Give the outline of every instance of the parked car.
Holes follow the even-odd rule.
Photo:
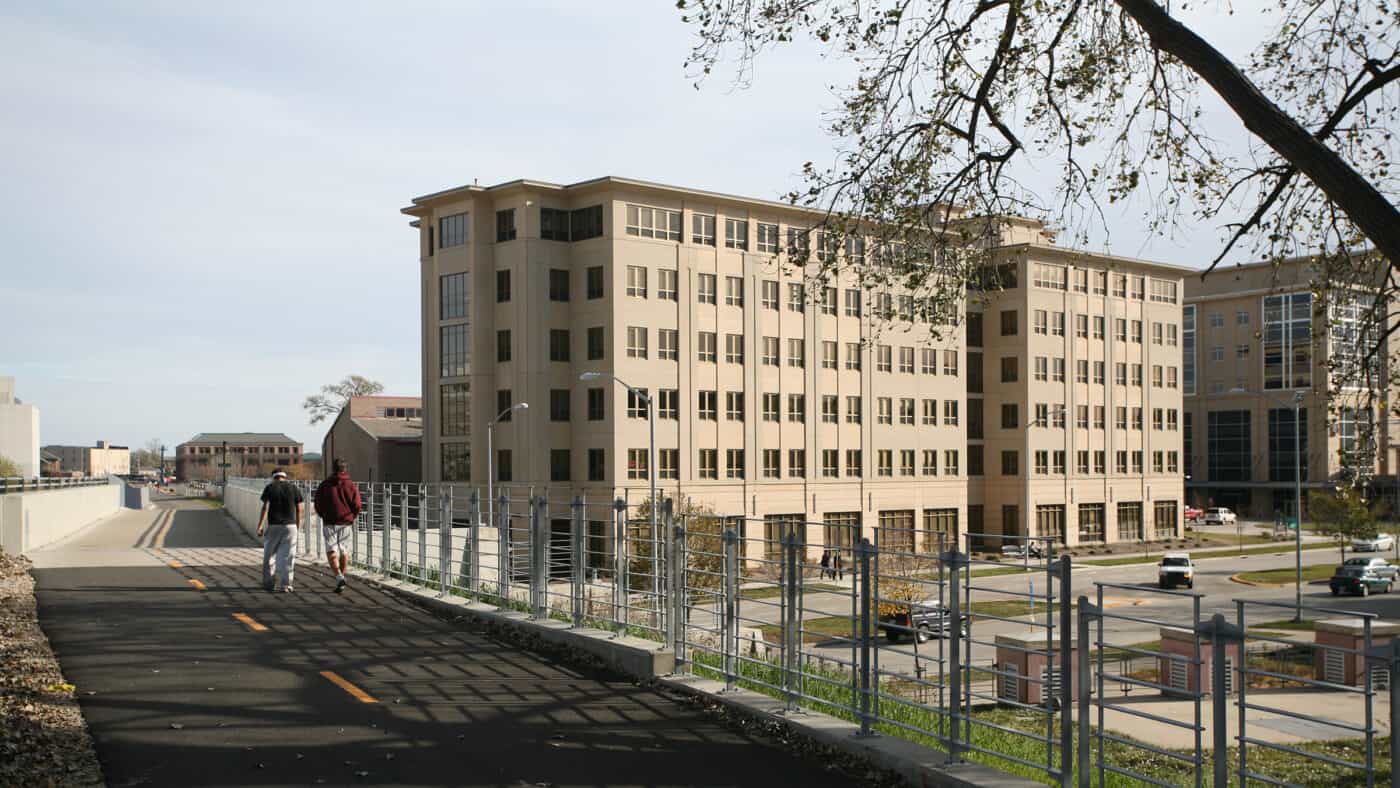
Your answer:
[[[931,637],[942,637],[948,634],[953,617],[947,605],[941,605],[936,598],[916,603],[911,603],[906,611],[880,617],[878,626],[890,643],[898,643],[907,635],[912,634],[919,643],[927,641]],[[966,636],[968,632],[968,616],[962,613],[959,617],[961,635]]]
[[[1329,583],[1330,590],[1334,596],[1344,592],[1368,596],[1372,591],[1390,592],[1392,585],[1392,581],[1381,577],[1364,567],[1343,565],[1337,568]]]
[[[1004,544],[1001,550],[1001,555],[1008,557],[1022,558],[1028,555],[1033,558],[1043,558],[1044,550],[1041,542],[1035,541],[1023,543]]]
[[[1190,523],[1200,521],[1204,515],[1204,510],[1194,507],[1186,506],[1184,510],[1184,521]]]
[[[1395,543],[1395,537],[1391,534],[1378,534],[1373,537],[1352,539],[1352,549],[1359,552],[1382,552],[1394,549]]]
[[[1159,565],[1158,580],[1160,588],[1166,589],[1179,584],[1183,584],[1188,588],[1194,588],[1194,566],[1188,553],[1165,553]]]
[[[1384,558],[1376,557],[1354,557],[1346,560],[1341,566],[1359,566],[1386,580],[1394,581],[1400,568],[1387,562]]]
[[[1206,508],[1203,519],[1206,525],[1218,524],[1220,525],[1233,524],[1237,521],[1237,515],[1227,508],[1219,507]]]

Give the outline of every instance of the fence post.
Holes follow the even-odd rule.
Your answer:
[[[381,504],[377,499],[375,485],[371,482],[368,486],[367,526],[366,530],[365,551],[363,558],[363,567],[368,570],[372,569],[372,563],[374,555],[374,528]]]
[[[626,552],[627,539],[626,502],[621,498],[614,500],[613,591],[613,620],[616,627],[613,637],[617,637],[625,632],[629,617],[626,601],[627,597],[628,571]]]
[[[1078,643],[1077,688],[1078,729],[1077,734],[1077,753],[1078,787],[1083,788],[1091,788],[1090,752],[1091,671],[1090,652],[1090,622],[1094,614],[1098,612],[1098,608],[1091,604],[1085,594],[1078,597],[1078,624],[1077,639]]]
[[[1060,667],[1060,765],[1061,769],[1060,784],[1065,788],[1073,784],[1073,716],[1071,712],[1075,699],[1073,691],[1074,677],[1069,671],[1075,654],[1074,648],[1073,617],[1070,603],[1072,591],[1072,566],[1070,557],[1065,555],[1060,557],[1057,571],[1059,583]],[[1087,665],[1088,654],[1081,650],[1078,654],[1078,665]]]
[[[949,672],[949,705],[947,710],[949,725],[947,744],[949,764],[960,763],[962,758],[963,701],[962,627],[961,578],[968,562],[968,556],[954,548],[942,557],[949,570],[949,614],[955,624],[947,629],[951,661]]]
[[[723,545],[722,596],[723,622],[723,643],[721,649],[726,686],[725,691],[733,691],[736,686],[739,656],[737,617],[738,593],[738,534],[733,528],[725,528],[722,539]]]
[[[671,548],[668,558],[669,578],[671,601],[668,626],[676,664],[678,668],[685,658],[684,638],[685,634],[686,570],[685,546],[687,530],[682,519],[678,525],[674,515],[674,501],[668,497],[663,503],[663,514]]]
[[[547,618],[547,563],[546,556],[547,540],[544,535],[545,519],[543,512],[546,500],[541,496],[531,498],[530,521],[530,593],[534,619],[541,620]]]
[[[797,710],[797,675],[800,669],[799,654],[801,635],[801,617],[798,608],[798,589],[801,581],[798,572],[798,543],[795,533],[788,531],[781,536],[782,554],[782,591],[784,600],[782,628],[783,636],[783,686],[785,694],[785,711],[792,712]]]
[[[1227,643],[1243,642],[1243,630],[1227,622],[1223,614],[1217,612],[1209,622],[1199,626],[1198,635],[1208,635],[1211,647],[1211,692],[1213,749],[1212,754],[1213,785],[1222,786],[1227,784],[1229,775],[1228,738],[1226,727],[1228,700],[1226,689],[1228,685],[1226,654]],[[1197,696],[1201,694],[1201,672],[1197,669]]]
[[[498,536],[498,582],[499,606],[504,609],[509,607],[511,587],[510,546],[510,514],[507,507],[509,499],[504,490],[499,497],[496,508]]]
[[[383,533],[380,546],[380,571],[387,576],[392,576],[391,544],[394,516],[394,485],[386,483],[385,487],[387,500],[383,506]],[[399,524],[402,528],[402,519]]]
[[[587,538],[587,530],[585,518],[585,499],[581,495],[574,498],[572,504],[571,554],[572,584],[571,594],[572,610],[572,626],[576,628],[581,627],[585,616],[587,587],[585,542]]]
[[[1390,770],[1391,774],[1390,785],[1394,788],[1400,788],[1400,769],[1395,765],[1400,763],[1400,736],[1395,732],[1400,731],[1400,681],[1396,681],[1400,676],[1400,638],[1393,638],[1390,643],[1389,675],[1390,717]]]
[[[867,737],[875,735],[872,727],[871,666],[872,597],[871,576],[872,555],[875,549],[867,538],[862,538],[854,548],[855,569],[858,573],[859,629],[854,639],[859,645],[859,681],[858,706],[855,712],[860,725],[858,736]]]
[[[439,531],[438,557],[439,585],[440,596],[447,597],[450,584],[451,551],[453,538],[453,489],[450,485],[442,488],[439,493],[440,518]]]
[[[458,577],[466,577],[465,591],[468,598],[479,599],[479,575],[480,563],[478,550],[479,520],[481,514],[479,490],[472,489],[468,501],[468,513],[469,521],[468,536],[464,546]]]

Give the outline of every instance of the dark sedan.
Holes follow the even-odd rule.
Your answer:
[[[1391,589],[1391,580],[1381,577],[1364,567],[1352,565],[1343,565],[1338,568],[1329,582],[1331,592],[1334,596],[1343,593],[1358,594],[1362,596],[1368,596],[1373,590],[1388,593]]]

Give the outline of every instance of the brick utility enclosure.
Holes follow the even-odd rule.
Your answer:
[[[1161,648],[1162,653],[1183,657],[1187,660],[1159,657],[1159,682],[1173,689],[1163,693],[1194,695],[1197,690],[1197,671],[1190,661],[1195,657],[1195,635],[1191,630],[1165,627],[1160,628]],[[1200,643],[1200,667],[1199,674],[1201,694],[1212,694],[1212,684],[1214,651],[1209,637],[1202,636]],[[1241,678],[1240,672],[1242,644],[1235,642],[1225,644],[1223,657],[1227,660],[1228,678],[1227,694],[1235,692]]]
[[[1363,660],[1361,654],[1366,649],[1364,620],[1360,618],[1340,618],[1316,621],[1314,625],[1316,648],[1314,652],[1314,679],[1350,686],[1364,686]],[[1388,645],[1400,631],[1400,622],[1372,620],[1370,626],[1372,647]]]
[[[1043,692],[1048,684],[1053,694],[1058,694],[1058,676],[1046,676],[1045,669],[1050,660],[1044,652],[1048,650],[1046,640],[1046,631],[1042,629],[1029,629],[1021,631],[996,635],[997,652],[996,657],[998,669],[1006,673],[1014,672],[1017,676],[1004,675],[998,677],[997,697],[1029,705],[1043,705]],[[1077,666],[1078,654],[1075,644],[1071,641],[1069,672],[1072,693],[1077,693]],[[1055,672],[1062,676],[1059,653],[1059,635],[1057,631],[1054,658]]]

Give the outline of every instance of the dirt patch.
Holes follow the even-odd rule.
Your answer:
[[[33,582],[27,559],[0,552],[0,785],[51,786],[91,786],[103,784],[102,773],[72,685],[66,683],[47,639],[38,624]]]

